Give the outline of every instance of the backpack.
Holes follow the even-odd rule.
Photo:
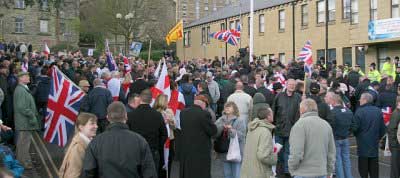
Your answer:
[[[218,153],[227,153],[229,149],[230,139],[228,133],[228,132],[225,128],[222,133],[215,139],[214,144],[214,150]]]

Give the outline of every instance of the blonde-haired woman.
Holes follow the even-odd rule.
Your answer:
[[[168,159],[170,163],[172,162],[174,155],[174,150],[175,152],[174,145],[174,138],[175,123],[175,119],[173,111],[169,108],[168,107],[169,102],[168,100],[168,96],[163,94],[157,96],[155,100],[153,108],[162,114],[163,117],[166,124],[168,124],[169,127],[168,134],[170,142],[170,150],[169,157]],[[170,173],[171,167],[172,164],[168,164],[168,173]]]
[[[233,102],[227,102],[224,106],[223,115],[215,123],[218,129],[217,136],[219,136],[225,132],[226,132],[230,139],[233,139],[237,133],[240,148],[240,152],[243,158],[243,150],[245,141],[246,127],[245,121],[243,119],[239,119],[239,111],[237,105]],[[239,178],[240,174],[241,162],[233,162],[226,160],[227,153],[218,153],[218,157],[223,160],[224,166],[224,178]]]
[[[97,118],[94,114],[86,113],[80,113],[77,118],[75,125],[75,134],[64,157],[63,163],[60,168],[59,175],[60,178],[78,178],[81,172],[83,164],[83,160],[85,153],[85,151],[90,141],[95,137],[98,126],[97,125]]]

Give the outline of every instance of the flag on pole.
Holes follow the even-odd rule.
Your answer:
[[[106,39],[106,43],[105,47],[106,53],[106,58],[109,71],[112,71],[117,70],[117,66],[111,52],[109,48],[109,44],[108,39]]]
[[[151,88],[152,94],[152,98],[155,99],[158,95],[163,94],[167,95],[169,100],[170,98],[171,93],[170,86],[170,81],[167,68],[167,65],[164,58],[162,62],[163,62],[161,72],[157,82],[155,86]]]
[[[216,32],[209,34],[209,36],[215,39],[217,39],[225,42],[229,44],[234,46],[238,46],[239,44],[240,36],[241,34],[240,29],[240,25],[237,27],[239,27],[238,29],[224,30]]]
[[[182,39],[183,37],[183,22],[182,20],[178,22],[179,23],[175,25],[169,32],[166,37],[167,46],[168,45],[170,45],[170,43],[175,42]]]
[[[311,75],[312,71],[313,60],[312,57],[312,45],[310,40],[308,40],[305,45],[300,52],[300,53],[298,57],[299,62],[300,61],[304,61],[304,71],[310,75]]]
[[[68,138],[74,134],[74,126],[79,110],[81,100],[85,94],[82,90],[78,87],[61,72],[57,67],[53,67],[51,75],[52,79],[50,85],[50,90],[46,115],[45,120],[45,127],[44,140],[50,143],[56,144],[61,147],[63,147],[67,144]]]
[[[48,46],[47,47],[47,43],[45,43],[44,46],[43,52],[45,55],[49,55],[50,54],[50,50]]]
[[[158,79],[161,68],[161,64],[162,62],[161,59],[158,63],[158,65],[156,69],[155,68],[154,76],[157,80]]]

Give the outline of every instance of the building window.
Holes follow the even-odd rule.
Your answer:
[[[270,61],[275,59],[275,54],[268,54],[268,58]]]
[[[240,20],[239,19],[235,21],[235,26],[236,28],[234,29],[238,29],[240,24]]]
[[[343,63],[345,64],[349,64],[347,65],[352,66],[352,48],[350,47],[345,47],[347,48],[343,48]]]
[[[210,43],[210,36],[209,38],[210,32],[210,26],[208,26],[207,29],[206,39],[207,43]]]
[[[25,8],[25,0],[15,0],[15,8],[17,8],[21,9]]]
[[[221,32],[223,30],[226,30],[225,23],[221,23],[220,28]]]
[[[42,0],[41,3],[41,9],[43,10],[47,10],[48,8],[48,0]]]
[[[264,33],[265,31],[265,19],[264,14],[260,14],[259,17],[259,33]]]
[[[279,10],[279,29],[280,31],[285,30],[285,11],[283,10]]]
[[[15,33],[23,33],[24,31],[24,19],[21,17],[16,17],[15,20]]]
[[[377,1],[379,0],[370,0],[370,20],[373,21],[378,19],[378,15],[377,11],[378,5]]]
[[[336,60],[336,49],[334,48],[332,49],[328,49],[328,60],[326,61],[331,62],[333,62],[331,61]]]
[[[184,32],[184,46],[188,46],[188,40],[187,42],[188,39],[188,35],[187,37],[188,33],[186,32]]]
[[[279,53],[279,61],[282,63],[286,63],[285,58],[285,53]]]
[[[399,10],[400,12],[399,4],[399,0],[392,0],[392,18],[396,18],[400,17],[400,15]]]
[[[230,21],[229,28],[230,29],[235,29],[235,21]]]
[[[336,10],[335,6],[336,8],[335,3],[336,3],[335,0],[328,0],[328,16],[329,14],[328,19],[328,21],[335,21]]]
[[[351,3],[350,1],[352,0],[342,0],[343,10],[342,18],[345,19],[350,19],[351,9]]]
[[[317,50],[317,59],[320,60],[321,59],[325,59],[325,50],[324,49],[321,49]]]
[[[359,22],[358,7],[358,0],[351,0],[351,23],[353,24],[357,24]]]
[[[206,40],[206,34],[205,36],[206,32],[206,28],[204,27],[202,28],[201,37],[201,44],[205,44]]]
[[[48,20],[40,20],[40,32],[43,33],[47,33],[48,31]]]
[[[308,26],[308,6],[309,5],[305,4],[301,6],[301,25],[304,26]]]
[[[191,44],[191,31],[186,32],[188,33],[187,38],[188,36],[187,41],[188,46],[192,45]]]
[[[321,1],[317,1],[317,23],[324,23],[325,21],[325,2],[320,0]]]

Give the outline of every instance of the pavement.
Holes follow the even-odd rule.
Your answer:
[[[34,165],[34,169],[25,171],[24,177],[29,178],[57,178],[57,172],[62,162],[63,156],[64,156],[65,148],[61,148],[56,145],[54,145],[43,142],[42,137],[38,134],[33,136],[33,143],[31,149],[31,154]],[[390,157],[384,157],[382,152],[380,152],[379,167],[380,174],[379,178],[390,178]],[[350,139],[351,151],[352,172],[354,178],[360,178],[358,171],[358,164],[356,150],[356,146],[354,138]],[[223,178],[223,165],[222,161],[213,157],[212,161],[212,165],[211,172],[212,178]],[[179,178],[179,163],[174,161],[172,164],[171,178]]]

